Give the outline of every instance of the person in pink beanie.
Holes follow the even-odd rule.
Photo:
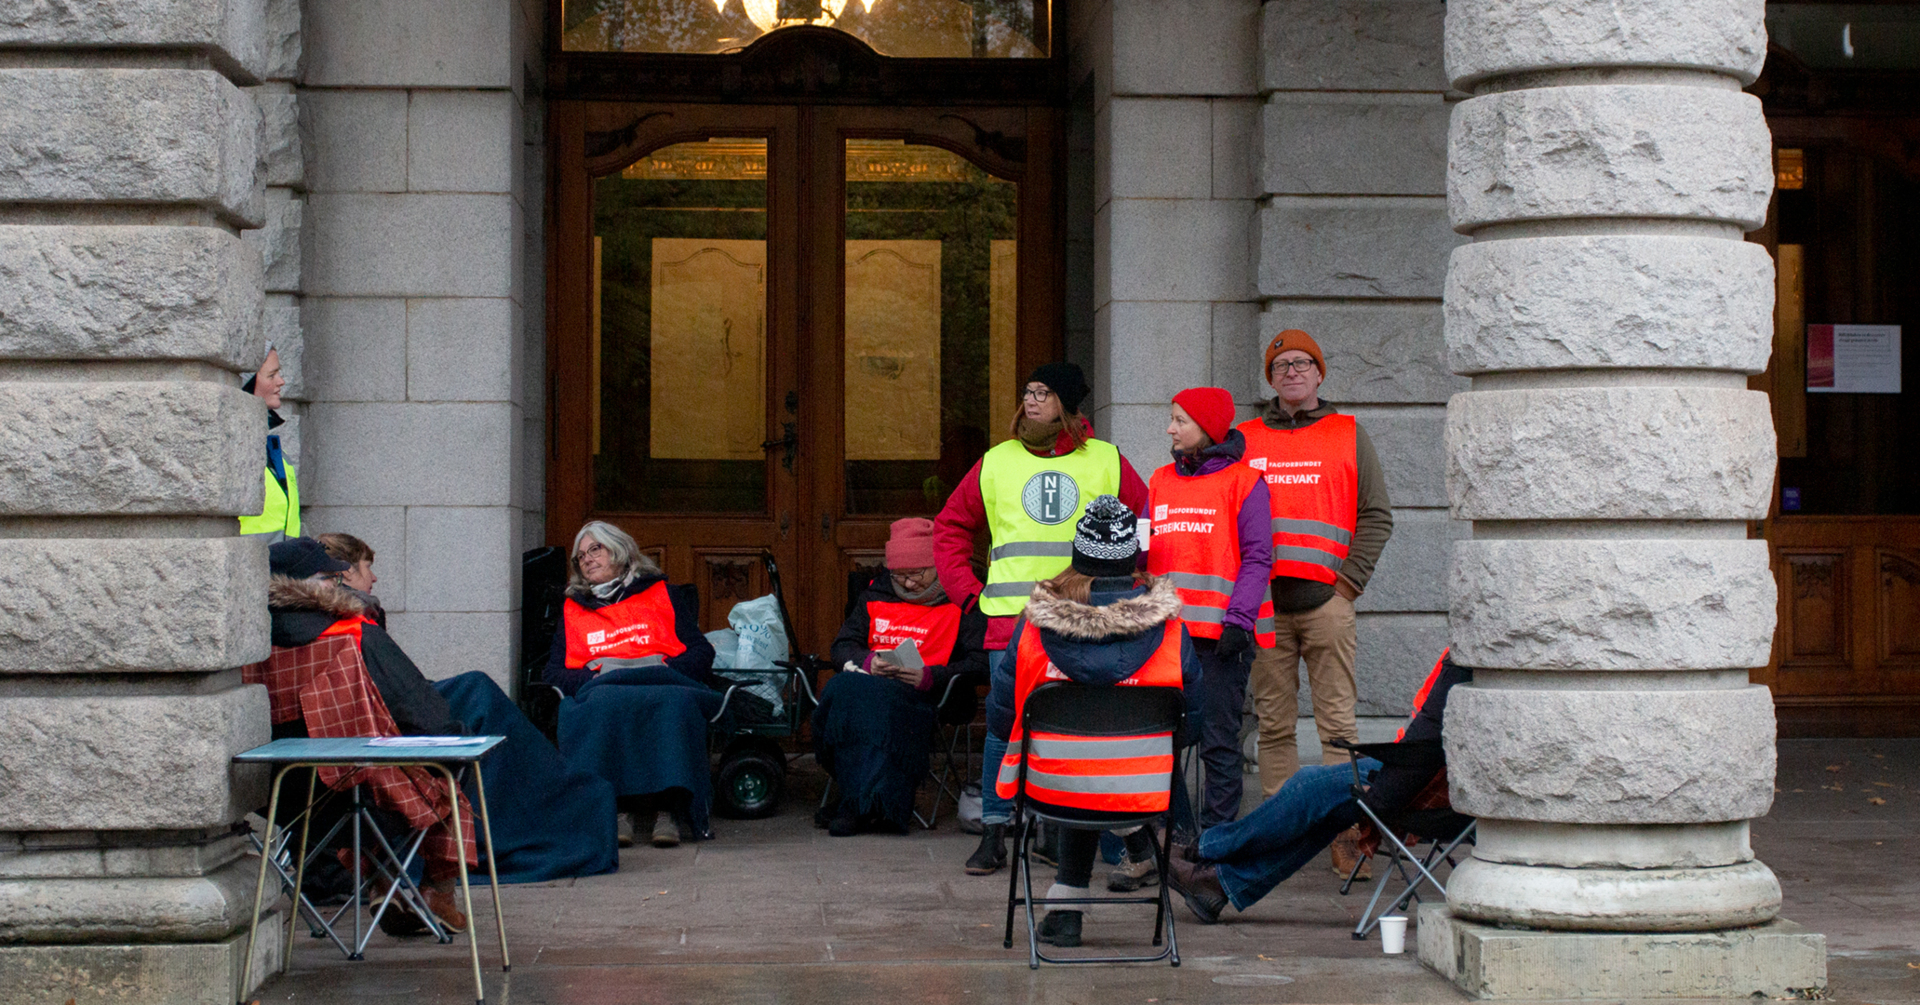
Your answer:
[[[933,520],[907,517],[893,522],[885,551],[886,566],[860,595],[829,651],[839,671],[824,687],[811,723],[817,760],[831,775],[839,800],[820,812],[817,822],[835,836],[849,836],[866,830],[906,834],[915,790],[928,769],[928,738],[934,726],[935,706],[953,676],[972,672],[985,684],[988,670],[984,642],[987,620],[976,608],[965,610],[946,596],[934,568]],[[896,652],[911,641],[917,660]]]

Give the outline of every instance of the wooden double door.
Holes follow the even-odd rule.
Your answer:
[[[1007,436],[1023,372],[1059,353],[1062,323],[1056,178],[1056,112],[1046,109],[627,103],[575,101],[551,106],[548,540],[564,546],[587,519],[603,519],[627,530],[675,581],[700,587],[703,630],[725,627],[732,605],[771,591],[760,556],[775,557],[803,650],[824,653],[843,615],[849,572],[880,563],[892,521],[936,514],[952,488],[986,449]]]

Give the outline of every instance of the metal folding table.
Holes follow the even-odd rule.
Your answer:
[[[411,738],[297,738],[277,740],[234,756],[235,763],[271,765],[275,769],[246,956],[236,1000],[245,1005],[268,868],[277,869],[275,836],[282,782],[290,771],[326,767],[418,767],[439,773],[447,779],[451,825],[456,846],[465,846],[458,808],[460,785],[454,767],[473,770],[479,823],[484,840],[504,973],[511,968],[500,898],[481,761],[505,737],[499,736],[463,737],[458,745],[404,743]],[[306,809],[302,812],[300,841],[291,880],[295,909],[287,933],[283,969],[290,959],[293,929],[298,926],[310,823],[316,789],[310,779]],[[382,904],[383,909],[399,890],[412,888],[405,871],[420,843],[417,834],[402,858],[375,827],[373,853],[386,856],[396,876]],[[457,857],[478,1004],[485,1002],[468,872],[463,854]],[[359,854],[355,854],[354,891],[348,903],[355,913],[355,949],[347,954],[357,960],[364,945],[357,902],[365,886]],[[363,809],[356,801],[354,827],[358,847]],[[331,931],[331,925],[314,910],[315,917]],[[292,835],[280,834],[282,847]]]

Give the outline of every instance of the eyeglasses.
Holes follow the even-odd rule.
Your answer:
[[[1273,365],[1273,371],[1280,373],[1290,372],[1303,374],[1318,366],[1310,357],[1305,359],[1285,360],[1276,359]]]
[[[607,549],[597,541],[593,541],[576,553],[575,558],[576,562],[597,554],[607,554]]]
[[[1050,397],[1053,393],[1049,388],[1043,387],[1030,387],[1024,389],[1021,394],[1022,400],[1028,400],[1043,401]]]
[[[890,570],[891,577],[898,583],[920,586],[927,585],[935,579],[935,570],[930,569],[906,570]]]

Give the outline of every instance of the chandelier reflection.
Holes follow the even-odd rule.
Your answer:
[[[901,57],[1038,58],[1047,56],[1051,0],[564,0],[562,46],[568,51],[720,53],[736,51],[769,33],[798,26],[826,27],[857,37],[882,54]]]

